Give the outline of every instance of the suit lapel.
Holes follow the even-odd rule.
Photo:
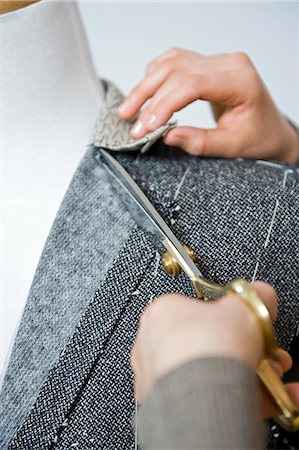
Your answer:
[[[8,448],[27,448],[34,449],[47,448],[51,445],[64,422],[95,364],[103,352],[107,340],[111,334],[122,312],[130,300],[130,296],[143,277],[147,267],[155,254],[153,247],[143,233],[135,229],[109,271],[105,280],[97,291],[93,299],[88,306],[68,343],[55,366],[51,370],[38,396],[33,408]]]

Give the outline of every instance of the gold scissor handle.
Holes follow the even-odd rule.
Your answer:
[[[294,432],[299,430],[299,409],[298,405],[296,405],[287,391],[284,384],[277,375],[267,360],[263,359],[256,370],[257,374],[277,404],[281,411],[281,414],[275,417],[275,421],[288,431]]]
[[[299,406],[297,406],[286,389],[285,386],[270,364],[267,358],[273,359],[279,362],[279,348],[275,337],[271,319],[268,311],[266,307],[251,284],[241,278],[228,284],[224,289],[224,293],[233,293],[238,295],[245,303],[258,320],[261,327],[264,339],[264,357],[256,369],[257,374],[274,400],[282,413],[274,419],[284,428],[293,432],[299,430]]]
[[[279,347],[276,340],[272,323],[268,310],[258,295],[252,284],[243,279],[237,279],[228,283],[224,288],[224,294],[237,294],[255,316],[260,326],[264,340],[264,357],[273,359],[276,361],[280,362],[279,351]]]
[[[299,430],[299,407],[292,399],[281,380],[271,366],[267,358],[279,361],[279,348],[275,336],[270,316],[266,307],[251,284],[243,279],[238,279],[229,283],[224,287],[210,281],[201,276],[195,274],[190,277],[197,296],[206,300],[213,300],[230,293],[237,294],[244,301],[246,305],[255,316],[260,324],[264,340],[264,357],[255,371],[278,406],[281,412],[279,416],[275,418],[276,422],[289,431],[295,431]],[[179,267],[188,273],[185,269],[185,263],[170,243],[167,247],[169,252],[163,255],[162,262],[165,271],[173,276],[177,276],[180,272]],[[194,261],[195,258],[191,250],[184,246],[184,248]]]

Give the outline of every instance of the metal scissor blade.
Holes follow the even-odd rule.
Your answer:
[[[163,245],[169,250],[175,250],[180,256],[184,262],[183,269],[191,279],[197,276],[203,276],[199,270],[171,230],[143,192],[128,173],[119,162],[103,149],[100,149],[100,154],[104,167],[112,182],[113,186],[117,191],[122,201],[138,224],[144,229],[157,236]]]

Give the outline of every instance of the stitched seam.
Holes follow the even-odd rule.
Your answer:
[[[282,185],[282,191],[279,195],[278,193],[278,197],[276,200],[273,212],[268,230],[265,242],[262,250],[257,260],[251,282],[255,282],[256,278],[258,271],[261,257],[262,257],[266,248],[267,248],[270,241],[271,236],[275,220],[279,205],[279,200],[282,195],[284,190],[285,190],[287,180],[289,172],[293,172],[292,169],[286,169],[284,173]]]

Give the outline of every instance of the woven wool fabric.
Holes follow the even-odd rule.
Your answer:
[[[141,312],[152,299],[165,292],[180,292],[194,296],[189,280],[183,275],[174,279],[163,273],[155,241],[147,233],[137,228],[124,207],[112,191],[103,170],[95,159],[96,147],[90,145],[67,193],[44,250],[18,334],[4,384],[1,401],[5,408],[1,430],[2,448],[16,449],[65,448],[123,449],[134,448],[134,431],[131,424],[134,411],[133,392],[129,355]],[[280,298],[278,319],[275,324],[280,344],[287,349],[294,335],[299,315],[298,288],[299,251],[297,235],[299,231],[298,172],[294,166],[258,161],[236,161],[194,158],[176,149],[167,147],[158,140],[146,155],[135,153],[115,155],[148,196],[181,241],[196,251],[201,270],[207,278],[222,283],[237,277],[262,279],[269,282],[276,288]]]

